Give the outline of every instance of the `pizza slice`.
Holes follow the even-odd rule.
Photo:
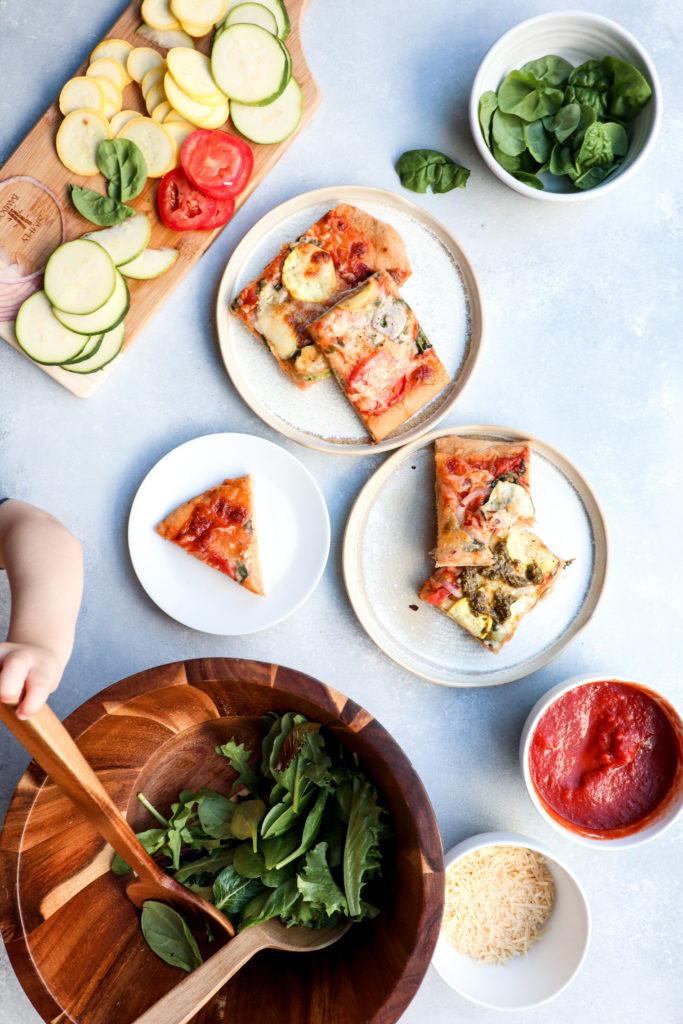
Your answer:
[[[422,408],[449,383],[449,376],[421,328],[413,311],[401,296],[392,274],[382,271],[373,275],[338,302],[309,326],[309,333],[326,358],[346,396],[375,441],[380,441]]]
[[[494,537],[491,542],[492,563],[487,566],[449,566],[438,568],[419,590],[419,598],[437,607],[488,649],[496,653],[514,634],[521,621],[541,599],[548,595],[566,563],[550,551],[536,535],[522,527],[517,527],[508,534]]]
[[[463,437],[442,437],[435,441],[437,530],[436,566],[487,565],[493,563],[493,554],[489,543],[492,537],[517,525],[530,525],[534,519],[534,508],[530,493],[529,472],[530,442],[485,441]]]
[[[255,594],[264,596],[258,552],[254,512],[254,484],[251,474],[240,478],[230,479],[183,503],[165,517],[155,528],[159,535],[176,544],[201,561],[225,574]]]
[[[298,387],[304,389],[316,381],[330,375],[330,366],[311,340],[306,327],[324,311],[376,270],[388,270],[400,285],[410,274],[411,270],[404,243],[393,227],[348,204],[341,204],[328,212],[295,241],[284,244],[271,262],[232,301],[231,310],[257,338],[263,340],[283,370]]]

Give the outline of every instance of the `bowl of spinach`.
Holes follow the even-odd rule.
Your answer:
[[[578,10],[538,16],[524,21],[504,34],[486,54],[475,76],[470,96],[469,113],[471,132],[482,159],[499,179],[522,195],[542,200],[568,202],[592,198],[622,184],[640,167],[654,146],[661,120],[661,94],[656,71],[646,51],[626,29],[603,17]]]

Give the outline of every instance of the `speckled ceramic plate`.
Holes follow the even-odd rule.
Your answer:
[[[343,565],[348,596],[362,625],[380,649],[408,671],[443,685],[470,687],[508,683],[538,670],[558,656],[590,619],[603,588],[607,562],[607,539],[602,513],[588,483],[565,457],[542,441],[531,438],[531,486],[536,512],[534,531],[561,558],[572,561],[559,578],[552,593],[521,622],[513,638],[496,654],[480,645],[446,615],[419,599],[416,592],[434,568],[430,553],[437,542],[434,491],[434,439],[448,435],[507,440],[525,439],[528,435],[496,426],[466,426],[440,428],[389,457],[362,489],[352,509],[344,538]]]
[[[306,446],[323,451],[355,455],[390,450],[417,439],[436,426],[451,409],[474,369],[484,335],[484,315],[477,276],[457,240],[443,225],[414,204],[390,192],[361,186],[338,186],[308,192],[276,207],[254,226],[235,249],[224,271],[217,298],[217,326],[222,359],[237,391],[256,414],[279,433]],[[230,313],[229,306],[236,295],[276,254],[283,243],[293,240],[341,201],[349,203],[392,225],[404,239],[414,272],[401,289],[451,377],[451,383],[431,403],[383,441],[374,445],[337,383],[330,377],[301,392],[283,373],[268,350]]]
[[[219,433],[195,438],[170,451],[150,470],[137,491],[129,517],[128,540],[131,559],[139,581],[152,600],[171,617],[193,629],[225,636],[248,634],[268,627],[291,615],[309,596],[319,581],[326,564],[330,539],[329,518],[324,498],[311,474],[295,457],[275,443],[247,434]],[[255,506],[265,597],[253,593],[158,535],[153,527],[182,502],[227,479],[248,473],[254,476]]]

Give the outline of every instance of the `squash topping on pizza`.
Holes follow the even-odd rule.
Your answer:
[[[401,296],[391,273],[382,271],[374,274],[309,325],[308,332],[326,358],[343,391],[375,441],[380,441],[423,407],[449,383],[448,374],[422,330],[412,309]]]
[[[437,544],[435,562],[437,566],[490,565],[495,561],[490,543],[493,537],[518,525],[530,525],[534,519],[534,508],[530,493],[529,472],[529,442],[485,442],[471,438],[446,437],[437,439],[435,444],[437,525]]]
[[[240,478],[230,479],[183,503],[165,517],[155,528],[162,537],[176,544],[201,561],[225,574],[255,594],[264,596],[258,552],[254,510],[254,483],[250,474]]]
[[[393,227],[348,204],[341,204],[328,212],[295,241],[284,244],[273,260],[234,299],[231,310],[253,334],[264,342],[289,378],[302,390],[331,374],[326,358],[312,345],[308,325],[341,297],[376,271],[387,270],[399,285],[409,277],[411,270],[404,243]]]
[[[565,563],[555,555],[531,532],[522,527],[516,527],[505,536],[494,536],[490,543],[491,564],[484,566],[448,566],[437,568],[419,591],[420,598],[440,609],[489,650],[496,652],[512,637],[520,622],[542,598],[550,592]]]

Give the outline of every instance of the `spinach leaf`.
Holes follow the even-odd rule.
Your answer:
[[[258,896],[247,905],[242,914],[238,930],[243,931],[244,929],[275,917],[285,917],[298,898],[297,884],[296,879],[288,879],[286,882],[266,894],[264,899],[262,894]]]
[[[575,157],[575,165],[579,174],[596,166],[606,167],[612,164],[615,157],[624,155],[628,144],[625,130],[622,126],[614,123],[606,123],[596,122],[587,128],[580,148]]]
[[[525,121],[533,121],[556,112],[563,103],[563,93],[528,71],[513,71],[503,81],[498,91],[498,100],[499,110],[505,114],[516,115]]]
[[[131,207],[126,205],[113,198],[98,193],[91,189],[71,184],[70,188],[72,202],[79,213],[88,220],[99,226],[113,226],[134,215],[136,211]]]
[[[479,124],[487,146],[490,150],[491,146],[490,130],[493,114],[498,106],[498,99],[496,93],[492,91],[487,91],[480,98],[478,108],[478,116]]]
[[[524,137],[524,123],[518,116],[503,112],[500,108],[494,112],[492,120],[492,137],[494,145],[502,152],[508,156],[518,156],[526,149],[526,143]]]
[[[579,104],[574,103],[570,103],[561,107],[554,116],[548,129],[554,134],[557,142],[561,143],[567,140],[572,133],[576,130],[581,120],[581,109]]]
[[[611,78],[610,91],[609,115],[627,124],[634,119],[650,98],[652,91],[648,83],[638,70],[630,64],[615,57],[607,57],[603,58],[603,65]]]
[[[552,146],[552,142],[551,138],[544,128],[542,120],[538,120],[524,125],[524,140],[528,150],[536,161],[540,164],[544,164],[549,158]]]
[[[529,73],[550,86],[556,88],[562,87],[566,84],[573,67],[566,59],[553,55],[549,55],[528,62],[519,70],[523,73]]]
[[[536,175],[522,171],[514,173],[514,177],[521,182],[539,190],[544,190],[544,185],[540,179]]]
[[[156,901],[145,901],[142,908],[141,923],[143,934],[150,948],[162,959],[166,962],[190,972],[202,963],[202,958],[195,940],[182,916],[166,904]]]
[[[104,139],[97,148],[96,161],[98,168],[108,181],[107,191],[110,198],[122,202],[135,198],[142,191],[147,179],[147,165],[143,155],[138,146],[129,139]]]
[[[265,814],[266,804],[258,798],[241,802],[236,807],[231,822],[231,832],[234,837],[242,840],[251,839],[254,853],[257,853],[258,827]]]
[[[263,892],[264,888],[258,876],[252,878],[248,878],[237,872],[233,866],[228,866],[218,875],[213,884],[213,901],[216,907],[228,915],[239,914],[254,897]]]
[[[234,802],[214,791],[209,789],[201,789],[199,793],[199,799],[197,805],[197,813],[199,822],[204,832],[217,839],[226,839],[232,834],[231,822],[236,806]]]
[[[430,185],[434,194],[443,194],[455,188],[465,188],[471,171],[455,163],[450,157],[431,149],[417,149],[404,152],[396,163],[395,168],[404,187],[418,193],[425,193]]]

